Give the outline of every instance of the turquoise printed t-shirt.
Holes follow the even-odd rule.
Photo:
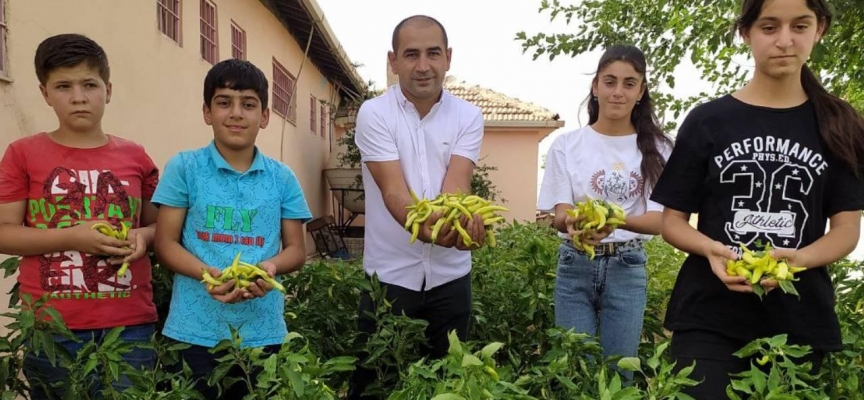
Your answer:
[[[243,173],[234,170],[219,153],[212,141],[209,146],[195,150],[181,152],[169,160],[152,199],[153,204],[188,209],[182,230],[181,245],[206,264],[219,269],[229,266],[238,252],[242,252],[241,260],[253,264],[270,259],[281,251],[281,219],[308,221],[311,215],[301,188],[292,170],[282,163],[263,155],[256,146],[254,160],[249,170]],[[213,348],[220,340],[231,338],[229,325],[239,329],[243,347],[258,347],[282,343],[287,332],[284,316],[284,299],[280,291],[273,290],[263,297],[232,304],[226,304],[213,299],[199,280],[177,274],[174,278],[173,289],[169,312],[163,331],[163,335],[182,342]]]

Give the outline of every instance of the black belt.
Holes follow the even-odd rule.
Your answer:
[[[645,239],[635,239],[625,242],[611,242],[601,243],[594,246],[595,255],[612,255],[626,251],[631,250],[644,248]],[[581,248],[573,246],[580,254],[586,254],[586,252]],[[572,245],[572,240],[568,239],[563,240]]]

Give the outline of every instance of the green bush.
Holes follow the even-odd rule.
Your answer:
[[[639,357],[602,361],[600,347],[588,336],[554,327],[553,293],[559,242],[550,227],[515,223],[499,230],[497,247],[473,252],[473,322],[468,342],[462,343],[452,336],[450,353],[442,360],[426,360],[419,357],[426,322],[390,314],[385,301],[373,312],[380,330],[366,340],[358,340],[356,316],[361,290],[370,290],[377,299],[383,295],[375,280],[366,278],[359,261],[313,262],[283,281],[287,289],[285,317],[291,332],[279,352],[268,356],[255,349],[239,349],[237,336],[216,346],[227,351],[220,367],[208,380],[216,386],[243,385],[253,389],[249,399],[334,399],[346,396],[348,380],[357,362],[375,371],[382,383],[369,389],[392,399],[689,399],[680,390],[696,382],[689,378],[690,367],[675,374],[668,356],[669,334],[661,327],[666,305],[684,255],[657,239],[648,242],[648,302]],[[149,345],[156,349],[159,363],[154,370],[132,371],[118,357],[131,347],[117,340],[107,340],[103,345],[87,344],[79,354],[66,354],[52,343],[51,334],[69,335],[58,316],[39,299],[13,297],[7,334],[0,338],[0,378],[4,383],[0,399],[12,399],[25,394],[30,383],[21,378],[22,359],[30,352],[45,352],[70,371],[70,379],[63,384],[72,398],[87,399],[90,385],[102,381],[101,397],[112,399],[200,399],[186,373],[168,373],[164,367],[178,363],[177,351],[184,345],[170,344],[157,334]],[[752,369],[734,377],[730,398],[777,399],[862,399],[864,376],[864,287],[860,277],[864,267],[861,262],[842,261],[831,267],[845,350],[827,356],[819,372],[811,376],[808,365],[799,365],[794,357],[810,352],[809,348],[789,345],[783,336],[756,340],[739,353],[754,360]],[[154,297],[163,320],[170,297],[171,272],[154,266]],[[107,385],[122,374],[129,375],[135,387],[120,394]],[[634,371],[634,385],[627,386],[609,362],[617,363],[618,368]],[[246,373],[240,380],[224,378],[224,371],[237,364]],[[10,274],[18,267],[12,258],[1,265]]]

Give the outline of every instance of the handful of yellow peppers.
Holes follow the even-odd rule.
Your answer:
[[[616,230],[620,225],[625,225],[625,211],[619,206],[613,203],[600,199],[595,200],[586,197],[586,201],[576,203],[573,209],[566,210],[568,214],[575,222],[573,228],[578,231],[595,230],[599,230],[605,227],[610,227]],[[582,242],[579,236],[572,237],[574,247],[581,249],[587,253],[592,260],[595,256],[595,250],[593,246]],[[585,217],[579,220],[580,215]]]
[[[764,293],[764,289],[759,282],[764,279],[772,279],[778,281],[780,287],[785,293],[798,294],[792,283],[796,279],[793,274],[806,270],[806,268],[800,267],[796,267],[789,265],[785,259],[776,259],[771,256],[772,248],[770,244],[766,245],[763,250],[755,251],[752,250],[742,243],[738,243],[743,252],[741,258],[737,260],[727,260],[726,267],[726,273],[730,276],[741,276],[747,278],[753,288],[755,293],[761,297]]]
[[[486,244],[490,247],[495,247],[496,243],[494,232],[492,228],[494,224],[504,221],[504,217],[499,215],[499,211],[509,211],[505,207],[492,204],[492,202],[475,195],[465,195],[460,192],[453,194],[442,193],[433,200],[419,198],[412,190],[411,194],[414,204],[408,206],[409,212],[404,228],[412,233],[410,243],[414,243],[419,235],[420,227],[433,213],[441,211],[443,217],[437,220],[432,229],[431,238],[434,243],[440,231],[447,224],[451,224],[451,228],[457,230],[466,246],[475,245],[471,237],[461,223],[460,216],[472,219],[475,214],[481,216],[486,230]]]
[[[121,228],[117,229],[109,224],[100,222],[91,226],[91,229],[96,230],[104,235],[121,240],[126,240],[129,232],[129,227],[124,223],[120,223]],[[118,270],[116,274],[119,277],[124,276],[129,266],[129,262],[124,262]]]
[[[281,292],[285,292],[284,286],[274,279],[270,277],[266,271],[256,265],[249,264],[240,260],[241,253],[237,253],[231,265],[221,270],[219,277],[214,277],[206,270],[202,271],[202,278],[201,282],[208,285],[208,290],[221,285],[233,279],[235,280],[235,287],[245,288],[250,286],[253,280],[260,278]]]

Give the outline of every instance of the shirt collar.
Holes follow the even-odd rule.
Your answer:
[[[399,105],[404,108],[409,105],[414,106],[407,98],[402,91],[400,84],[397,83],[392,86],[390,90],[393,90],[397,99]],[[446,89],[442,88],[442,92],[441,96],[439,100],[433,107],[442,105],[444,102],[448,101],[447,99],[450,95]]]
[[[212,140],[208,146],[211,158],[218,169],[222,169],[236,172],[240,172],[230,166],[224,158],[219,152],[215,144],[215,140]],[[260,171],[264,171],[264,163],[263,156],[257,146],[254,147],[254,158],[250,168],[245,172]]]

